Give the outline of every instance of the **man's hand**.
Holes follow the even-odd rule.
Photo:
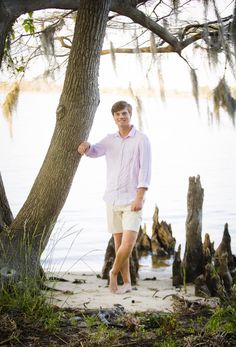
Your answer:
[[[84,155],[86,151],[90,148],[90,143],[88,142],[84,142],[80,144],[78,148],[78,150],[79,154]]]
[[[134,201],[131,204],[131,211],[140,211],[142,209],[143,205],[144,202],[142,198],[140,198],[136,197]]]
[[[141,187],[137,189],[137,193],[135,199],[131,204],[131,211],[139,211],[143,208],[145,193],[147,189],[146,187]]]

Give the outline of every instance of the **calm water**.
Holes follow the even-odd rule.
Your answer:
[[[197,113],[194,101],[190,98],[173,97],[168,99],[168,103],[165,107],[157,98],[145,97],[143,101],[143,128],[151,140],[153,157],[152,182],[144,209],[144,221],[147,225],[148,234],[151,234],[152,217],[155,205],[159,208],[160,219],[172,225],[173,234],[184,251],[185,237],[185,224],[187,208],[188,177],[200,174],[204,192],[203,217],[203,233],[208,232],[217,247],[221,239],[224,225],[228,221],[232,241],[232,250],[236,253],[236,136],[236,132],[226,115],[223,115],[221,126],[214,124],[210,126],[206,110],[206,101],[201,101],[201,116]],[[75,177],[69,196],[60,216],[42,260],[44,266],[52,270],[74,271],[101,270],[105,251],[109,236],[106,230],[105,206],[102,197],[105,185],[105,163],[104,158],[95,159],[83,158]],[[0,129],[0,155],[1,171],[12,210],[15,216],[27,196],[45,155],[55,123],[55,112],[59,97],[57,93],[21,93],[13,128],[14,137],[10,138],[6,123],[1,116]],[[90,136],[90,142],[96,142],[105,135],[116,130],[110,114],[110,105],[121,98],[132,100],[122,95],[106,95],[101,95],[101,101]],[[151,268],[152,260],[148,257],[142,259],[143,270]],[[133,123],[138,127],[138,118],[133,114]]]

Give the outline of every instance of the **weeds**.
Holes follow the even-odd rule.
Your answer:
[[[36,324],[43,327],[46,331],[53,332],[58,330],[60,321],[64,311],[56,311],[53,306],[46,301],[48,300],[44,294],[35,289],[35,286],[26,285],[22,288],[19,284],[12,284],[9,290],[7,289],[2,289],[0,297],[0,313],[2,314],[7,313],[13,316],[13,319],[15,314],[20,314],[26,317],[28,321],[35,325]]]

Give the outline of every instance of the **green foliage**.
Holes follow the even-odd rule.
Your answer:
[[[160,336],[163,332],[167,333],[168,331],[172,331],[177,328],[178,324],[177,317],[177,315],[164,312],[154,312],[139,318],[141,319],[140,320],[140,324],[147,330],[157,329],[158,336],[159,334]]]
[[[8,289],[4,288],[1,290],[0,301],[0,312],[1,314],[5,313],[12,314],[14,318],[14,313],[17,313],[27,317],[28,321],[32,323],[43,327],[49,332],[53,332],[57,330],[59,326],[60,321],[64,311],[55,311],[53,307],[47,300],[46,296],[39,291],[34,284],[27,284],[27,285],[20,282],[12,285]]]
[[[234,305],[230,305],[226,307],[227,308],[221,307],[217,308],[212,316],[209,320],[206,326],[207,331],[221,333],[219,332],[229,333],[233,333],[235,332],[236,322],[236,306]]]
[[[33,12],[29,12],[28,14],[28,18],[25,19],[22,24],[24,29],[26,33],[33,34],[35,33],[35,29],[33,16]]]
[[[153,347],[176,347],[180,346],[178,342],[177,342],[173,339],[172,338],[168,338],[161,342],[157,342],[153,344]]]

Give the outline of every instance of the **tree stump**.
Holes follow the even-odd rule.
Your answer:
[[[179,245],[178,249],[174,254],[174,259],[172,267],[172,282],[173,286],[178,286],[183,285],[183,265],[181,259],[181,245]]]
[[[216,296],[221,298],[222,299],[226,297],[226,291],[221,279],[215,268],[213,264],[207,264],[205,267],[205,276],[206,284],[211,294],[211,296]]]
[[[228,223],[226,223],[224,227],[223,237],[221,242],[217,249],[216,250],[214,255],[215,263],[215,267],[218,268],[220,264],[219,265],[219,260],[225,252],[226,253],[228,254],[228,266],[230,270],[233,270],[234,269],[236,265],[234,261],[234,258],[232,254],[231,245],[231,238],[228,229]]]
[[[203,267],[204,265],[204,268],[207,263],[211,263],[215,252],[214,247],[214,242],[211,243],[209,234],[207,233],[206,232],[203,246]]]
[[[189,282],[194,281],[197,276],[203,272],[203,257],[202,232],[202,207],[203,201],[204,191],[201,186],[200,180],[200,176],[195,177],[189,177],[189,186],[187,198],[187,210],[188,210],[186,222],[186,242],[184,258],[184,265],[186,273],[186,281]]]
[[[102,276],[101,274],[102,279],[107,279],[109,285],[109,271],[111,270],[115,257],[115,250],[114,241],[113,237],[111,237],[108,243],[108,244],[105,255],[104,264],[102,270]],[[130,266],[131,284],[134,285],[137,283],[139,264],[137,248],[135,245],[130,258]],[[118,275],[118,284],[123,284],[122,278],[120,272]]]
[[[228,267],[228,253],[226,252],[224,253],[223,253],[219,259],[219,267],[217,270],[220,277],[222,281],[225,288],[226,292],[230,293],[232,285],[233,280]]]
[[[163,221],[162,220],[160,224],[158,218],[159,211],[157,206],[156,205],[154,212],[153,218],[152,233],[151,243],[152,245],[152,253],[155,255],[162,255],[164,256],[174,254],[176,240],[173,238],[172,233],[171,225],[166,223],[167,222]]]
[[[144,256],[148,254],[151,250],[151,240],[149,236],[147,235],[146,230],[146,224],[144,224],[144,228],[140,227],[140,228],[137,240],[137,249],[139,256]]]

